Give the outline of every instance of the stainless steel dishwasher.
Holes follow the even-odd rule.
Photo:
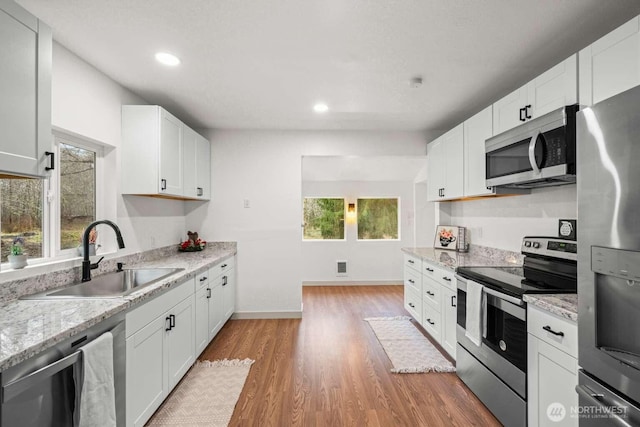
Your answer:
[[[76,336],[67,339],[31,358],[0,373],[1,394],[0,417],[0,427],[22,426],[26,427],[57,426],[73,426],[76,393],[73,376],[74,366],[82,363],[80,348],[109,330],[113,335],[114,385],[115,389],[117,426],[125,426],[125,390],[126,350],[124,313],[120,313],[95,325]]]

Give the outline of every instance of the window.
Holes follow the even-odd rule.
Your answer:
[[[343,240],[345,237],[344,220],[345,210],[345,204],[344,199],[338,198],[304,198],[303,205],[303,219],[304,223],[303,230],[303,240]]]
[[[49,179],[5,178],[0,179],[0,245],[1,253],[0,262],[7,262],[13,242],[18,239],[31,265],[37,258],[68,257],[77,257],[77,248],[80,244],[82,234],[87,225],[95,220],[99,213],[97,202],[100,190],[96,173],[102,154],[102,149],[98,145],[73,138],[55,137],[55,149],[57,162]]]
[[[397,198],[363,198],[357,200],[357,214],[358,240],[397,240],[399,237],[398,222],[398,208],[399,202]]]

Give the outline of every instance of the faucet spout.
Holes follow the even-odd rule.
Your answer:
[[[91,281],[91,263],[89,257],[89,237],[91,230],[100,224],[105,224],[110,226],[114,230],[119,248],[121,249],[126,248],[119,227],[114,222],[107,220],[101,220],[90,223],[86,228],[83,233],[82,241],[83,247],[82,276],[82,282]]]

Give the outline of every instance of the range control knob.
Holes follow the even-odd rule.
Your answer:
[[[529,247],[531,247],[531,242],[529,241],[525,241],[524,244],[524,246],[528,248]]]
[[[536,249],[540,248],[540,243],[538,242],[533,242],[533,248]]]

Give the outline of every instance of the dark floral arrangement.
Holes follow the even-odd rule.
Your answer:
[[[206,241],[199,238],[197,232],[188,231],[188,240],[180,243],[178,250],[182,252],[189,252],[202,251],[206,246]]]

